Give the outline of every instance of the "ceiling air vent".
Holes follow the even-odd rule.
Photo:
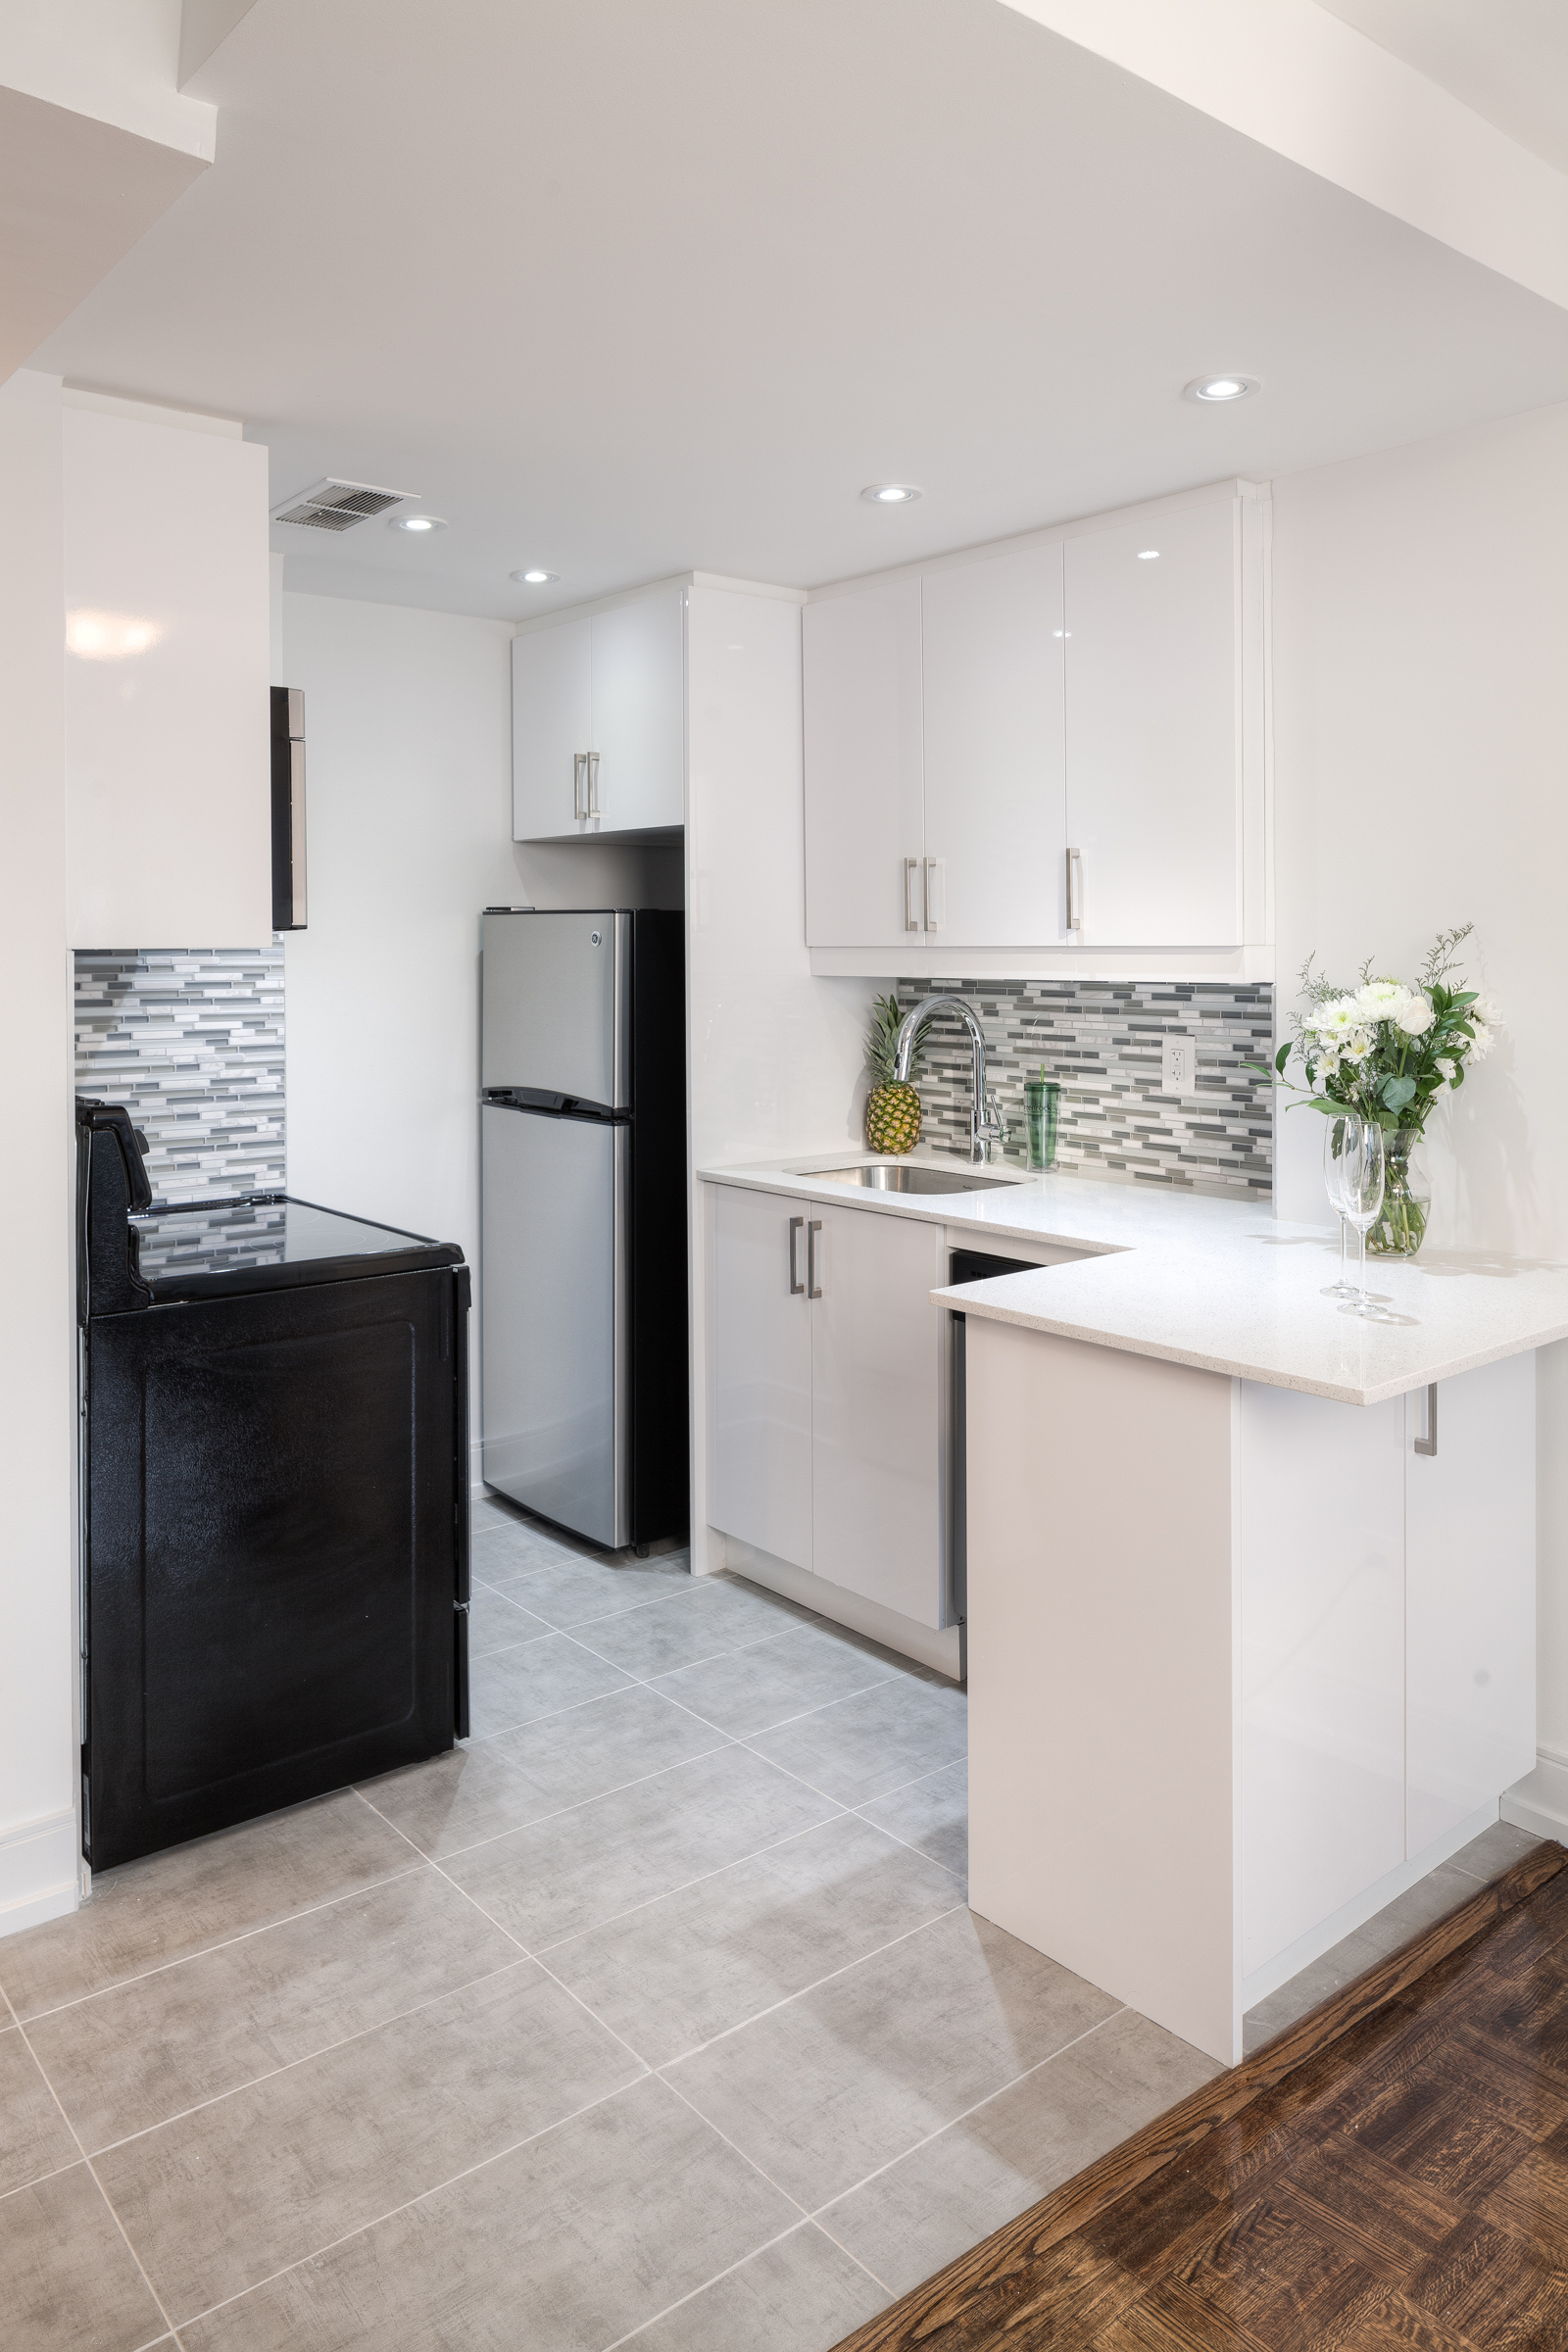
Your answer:
[[[418,495],[328,477],[271,510],[270,519],[275,522],[333,532],[343,532]]]

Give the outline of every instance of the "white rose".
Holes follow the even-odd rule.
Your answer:
[[[1393,1014],[1396,1024],[1404,1033],[1412,1037],[1423,1035],[1432,1026],[1435,1016],[1430,1001],[1421,996],[1413,996]]]

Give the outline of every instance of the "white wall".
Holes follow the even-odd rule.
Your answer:
[[[12,1141],[7,1172],[7,1208],[16,1245],[10,1252],[0,1368],[0,1935],[72,1908],[76,1895],[74,1550],[74,1348],[72,1258],[71,962],[68,950],[64,718],[61,408],[59,380],[24,370],[0,389],[0,502],[5,514],[6,561],[0,567],[0,699],[6,710],[3,826],[11,883],[0,937],[0,998],[8,1014],[6,1061]]]
[[[285,939],[288,1190],[304,1198],[458,1244],[478,1265],[478,1035],[480,913],[486,904],[679,904],[678,857],[595,844],[524,849],[511,841],[511,623],[285,592],[280,682],[304,689],[307,754],[309,928]],[[477,1312],[471,1360],[477,1382]]]
[[[1370,955],[1378,970],[1409,976],[1437,928],[1475,919],[1467,964],[1500,999],[1507,1035],[1429,1129],[1434,1197],[1431,1246],[1559,1258],[1568,1250],[1568,1106],[1561,1011],[1562,889],[1568,850],[1568,408],[1559,408],[1274,482],[1274,642],[1279,1003],[1283,1019],[1302,957],[1315,947],[1330,972],[1350,974]],[[1549,1350],[1541,1381],[1541,1744],[1568,1757],[1568,1371]],[[1318,1119],[1297,1109],[1280,1116],[1277,1202],[1281,1215],[1324,1221]]]

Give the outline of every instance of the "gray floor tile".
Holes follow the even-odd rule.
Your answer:
[[[0,2197],[42,2176],[77,2163],[81,2153],[22,2033],[14,2026],[0,2032]]]
[[[604,1559],[575,1555],[557,1555],[531,1563],[522,1562],[497,1586],[510,1598],[558,1628],[565,1629],[664,1598],[672,1592],[689,1591],[692,1581],[684,1557],[657,1556],[642,1561]]]
[[[480,1579],[476,1573],[471,1583],[469,1609],[469,1654],[472,1659],[533,1638],[548,1635],[555,1629]]]
[[[1244,2050],[1250,2054],[1313,2008],[1396,1950],[1478,1892],[1476,1880],[1450,1863],[1440,1866],[1248,2012],[1244,2021]]]
[[[540,1969],[522,1960],[514,1969],[125,2142],[96,2160],[103,2184],[175,2326],[581,2108],[643,2073],[629,2053]],[[393,2331],[382,2342],[409,2340]]]
[[[166,2337],[166,2323],[87,2166],[80,2164],[21,2190],[0,2204],[0,2329],[9,2352],[135,2352]]]
[[[516,1962],[517,1946],[438,1873],[425,1869],[162,1970],[37,2021],[30,2030],[40,2062],[88,2153]]]
[[[568,1710],[364,1785],[364,1794],[423,1851],[442,1857],[724,1745],[726,1736],[641,1685],[634,1684]]]
[[[448,1861],[444,1867],[497,1921],[532,1949],[544,1948],[828,1818],[835,1807],[744,1749],[726,1748],[515,1832]]]
[[[967,1764],[966,1758],[863,1806],[863,1816],[920,1851],[967,1885]]]
[[[847,1805],[858,1805],[966,1755],[966,1702],[963,1692],[950,1685],[902,1678],[822,1708],[809,1716],[756,1736],[749,1744]]]
[[[633,2336],[636,2352],[826,2352],[887,2306],[890,2297],[863,2269],[809,2222],[755,2255]]]
[[[549,1635],[474,1659],[470,1677],[470,1736],[480,1740],[625,1687],[629,1679],[600,1657],[563,1635]]]
[[[726,1578],[686,1579],[686,1589],[648,1606],[577,1625],[576,1638],[627,1673],[645,1680],[754,1642],[794,1624],[810,1623],[809,1613],[775,1595]]]
[[[1124,2011],[827,2209],[822,2225],[896,2293],[906,2292],[1219,2073],[1216,2063],[1135,2012]]]
[[[24,2022],[29,2016],[419,1865],[406,1840],[349,1790],[95,1876],[91,1900],[76,1913],[0,1940],[0,1983]]]
[[[1119,2004],[1067,1971],[965,1910],[951,1915],[668,2069],[669,2081],[782,2187],[810,2209],[845,2191],[1115,2012]]]
[[[550,1951],[547,1965],[652,2065],[661,2065],[931,1920],[962,1898],[951,1876],[853,1816],[840,1816],[818,1828]]]
[[[659,2082],[649,2080],[290,2272],[180,2333],[190,2352],[595,2352],[770,2239],[797,2218],[788,2203]]]
[[[769,1626],[766,1638],[661,1678],[657,1687],[709,1721],[739,1738],[760,1732],[850,1693],[907,1674],[908,1668],[889,1650],[819,1621],[781,1632]]]
[[[1534,1834],[1500,1820],[1494,1823],[1451,1857],[1451,1866],[1487,1884],[1499,1877],[1544,1841]]]

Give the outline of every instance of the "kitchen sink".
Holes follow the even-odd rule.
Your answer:
[[[1015,1180],[977,1172],[947,1171],[922,1164],[872,1164],[810,1172],[815,1179],[884,1192],[910,1195],[950,1195],[1004,1188]]]

